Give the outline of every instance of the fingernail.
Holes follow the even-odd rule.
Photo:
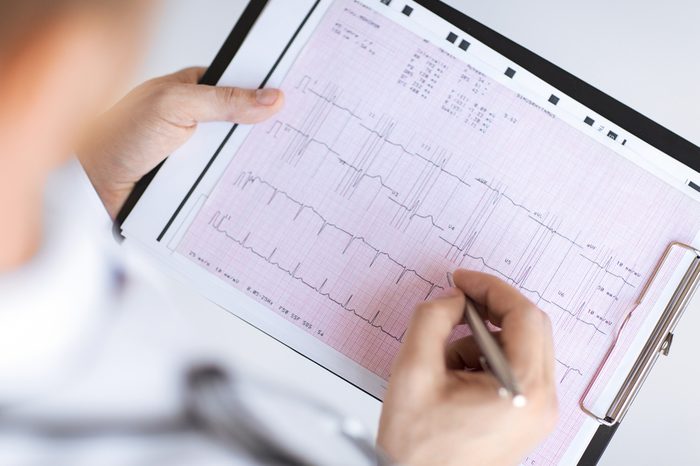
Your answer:
[[[256,99],[258,104],[268,106],[274,105],[277,101],[279,97],[279,90],[275,89],[259,89],[256,93]]]
[[[458,288],[452,287],[450,288],[443,289],[433,297],[436,299],[442,299],[456,297],[461,292]]]

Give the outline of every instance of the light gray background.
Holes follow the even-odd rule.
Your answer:
[[[695,143],[700,145],[700,55],[697,51],[700,40],[700,2],[685,0],[654,2],[647,0],[590,0],[583,2],[548,0],[529,2],[514,0],[465,1],[452,0],[447,2],[643,113]],[[700,339],[694,335],[700,324],[700,300],[696,299],[681,323],[669,358],[660,361],[610,446],[601,464],[674,465],[700,464],[700,403],[697,398],[699,381],[696,355],[700,355]],[[263,375],[274,372],[276,377],[316,393],[345,412],[355,415],[375,429],[380,404],[182,287],[173,287],[177,300],[184,304],[181,316],[192,321],[193,326],[209,335],[211,346]],[[166,0],[156,26],[152,43],[138,81],[192,65],[208,65],[246,4],[245,0]],[[255,353],[255,363],[247,356]]]

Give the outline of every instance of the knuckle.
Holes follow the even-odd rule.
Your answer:
[[[559,416],[558,404],[556,396],[549,396],[546,401],[541,414],[543,421],[544,427],[549,431],[553,430],[558,422]]]
[[[525,368],[522,368],[519,375],[516,375],[521,382],[521,388],[527,397],[535,402],[535,406],[539,406],[546,393],[547,389],[544,383],[543,377],[537,367],[529,366]]]
[[[532,303],[528,303],[528,305],[522,307],[522,315],[524,320],[534,326],[546,327],[548,324],[549,318],[547,314],[538,307]]]
[[[547,329],[551,329],[552,327],[551,319],[547,313],[538,308],[537,307],[538,310],[544,326]]]
[[[193,119],[191,112],[193,104],[192,86],[179,83],[166,82],[154,87],[149,94],[148,101],[148,111],[166,121],[178,124],[188,125],[192,123]]]
[[[541,320],[544,313],[544,312],[537,307],[537,306],[532,303],[528,301],[527,305],[523,306],[525,314],[530,318],[534,319],[538,319]]]
[[[401,380],[410,382],[417,381],[421,381],[425,379],[425,370],[417,364],[415,364],[411,359],[411,363],[397,368],[395,368],[399,370],[396,371],[397,375]]]
[[[421,318],[426,315],[433,312],[435,310],[436,306],[434,302],[428,301],[420,304],[416,307],[415,314],[417,318]]]
[[[441,321],[445,319],[445,313],[450,310],[445,308],[441,303],[434,301],[427,301],[418,305],[415,310],[413,317],[414,321],[429,322]]]
[[[426,368],[420,364],[411,350],[407,348],[403,355],[395,361],[392,367],[392,383],[408,387],[417,382],[424,383],[426,379]]]
[[[245,95],[244,94],[243,90],[237,87],[228,87],[224,88],[220,88],[220,94],[219,94],[223,101],[227,104],[236,103],[243,99]]]
[[[155,87],[151,94],[151,98],[153,99],[153,105],[157,108],[162,110],[166,108],[170,105],[173,100],[176,100],[178,93],[178,87],[169,83],[165,83]]]
[[[227,118],[233,120],[239,118],[243,113],[245,109],[244,103],[246,98],[245,90],[235,87],[229,87],[227,88],[219,88],[218,94],[222,108],[226,109],[226,114]]]
[[[151,100],[156,104],[158,104],[167,99],[169,94],[169,86],[163,85],[155,85],[149,92]]]
[[[172,97],[172,93],[170,88],[165,86],[160,86],[155,89],[151,96],[152,100],[152,107],[157,114],[162,114],[169,110]]]
[[[558,420],[558,401],[555,390],[545,387],[544,384],[531,396],[534,412],[538,419],[540,419],[543,427],[550,431],[554,428]]]
[[[195,83],[200,77],[203,74],[204,70],[202,67],[188,67],[181,70],[178,74],[182,76],[185,82]]]

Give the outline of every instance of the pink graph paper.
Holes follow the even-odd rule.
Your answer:
[[[286,107],[276,118],[254,128],[187,231],[177,250],[214,274],[381,377],[387,378],[414,306],[445,287],[445,272],[462,266],[495,274],[518,288],[552,317],[555,336],[561,418],[556,432],[525,461],[531,465],[555,464],[585,419],[577,403],[613,337],[614,330],[631,305],[657,259],[671,240],[692,240],[700,228],[700,207],[684,195],[531,102],[375,11],[353,0],[336,0],[285,79]]]

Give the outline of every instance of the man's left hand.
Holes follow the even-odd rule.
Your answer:
[[[205,68],[189,68],[174,74],[151,80],[136,88],[114,107],[96,122],[87,141],[78,149],[78,156],[89,177],[111,217],[115,218],[138,181],[190,138],[200,122],[225,121],[244,124],[254,124],[267,119],[280,110],[284,102],[283,93],[276,89],[252,90],[229,87],[216,87],[196,84],[204,72]]]

